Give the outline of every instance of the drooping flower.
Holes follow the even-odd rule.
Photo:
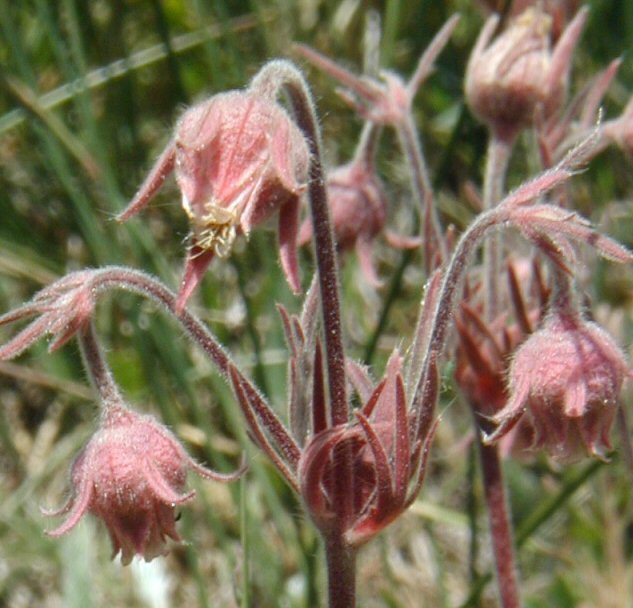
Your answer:
[[[381,283],[373,264],[373,245],[377,237],[383,232],[390,245],[396,248],[414,248],[420,245],[421,241],[418,237],[404,237],[385,229],[387,218],[388,203],[384,188],[375,170],[371,151],[365,150],[365,141],[377,138],[374,125],[366,125],[354,158],[348,163],[334,169],[328,173],[326,184],[330,214],[336,243],[339,253],[354,249],[364,276],[372,286],[379,287]],[[312,221],[308,217],[299,229],[298,243],[300,247],[312,239]],[[372,148],[374,144],[370,143],[366,147]]]
[[[611,337],[595,323],[583,319],[578,311],[573,308],[555,305],[540,329],[532,334],[516,351],[509,373],[509,399],[505,407],[492,418],[499,426],[487,439],[492,442],[500,438],[526,415],[536,430],[534,448],[545,448],[554,458],[566,461],[575,459],[586,453],[603,458],[611,448],[609,434],[617,410],[619,395],[625,378],[630,373],[624,356]]]
[[[179,309],[183,306],[200,281],[213,257],[228,255],[238,234],[248,235],[253,228],[279,211],[279,238],[281,263],[290,287],[296,292],[300,291],[296,246],[300,197],[307,186],[309,159],[308,147],[300,130],[281,106],[262,91],[251,87],[246,90],[218,94],[186,111],[177,123],[174,137],[160,157],[130,204],[119,216],[120,221],[128,219],[144,208],[160,187],[167,175],[173,171],[182,194],[182,205],[190,221],[191,239],[179,296]]]
[[[473,50],[466,70],[465,91],[468,104],[473,113],[502,139],[510,140],[522,129],[533,123],[537,108],[541,108],[546,116],[554,113],[564,100],[572,54],[587,15],[585,10],[580,10],[556,44],[555,49],[551,48],[551,18],[538,8],[530,7],[510,23],[508,27],[491,43],[492,37],[498,23],[498,17],[494,16],[487,21]]]
[[[233,481],[245,471],[243,467],[230,474],[222,474],[203,467],[190,458],[173,434],[151,416],[137,414],[121,404],[109,406],[105,411],[99,428],[75,460],[71,470],[72,495],[66,505],[55,511],[44,511],[49,516],[67,515],[63,524],[46,534],[58,538],[73,529],[88,511],[103,520],[110,534],[114,558],[120,551],[122,564],[128,564],[136,554],[148,561],[167,552],[167,537],[179,542],[180,537],[176,529],[175,507],[193,500],[196,491],[184,492],[187,472],[193,470],[202,477],[218,481]]]

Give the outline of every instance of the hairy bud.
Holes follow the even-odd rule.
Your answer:
[[[68,514],[64,523],[47,534],[53,537],[58,537],[72,530],[87,511],[104,520],[111,537],[114,557],[120,552],[123,564],[128,564],[135,554],[141,555],[148,561],[167,552],[166,541],[168,537],[176,541],[180,539],[175,527],[175,507],[193,499],[196,491],[184,492],[187,471],[191,469],[203,477],[220,481],[231,481],[242,475],[243,467],[232,474],[225,475],[209,470],[194,462],[174,436],[153,417],[139,415],[121,405],[109,406],[104,415],[100,427],[76,459],[71,469],[72,495],[67,504],[59,510],[44,513],[51,516]]]

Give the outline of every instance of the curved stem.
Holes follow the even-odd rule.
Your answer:
[[[313,104],[309,90],[301,73],[290,62],[279,60],[268,63],[252,81],[251,88],[261,94],[276,97],[280,89],[284,89],[288,95],[294,114],[295,121],[305,136],[310,150],[311,160],[309,173],[308,192],[319,280],[324,330],[324,339],[327,363],[330,406],[330,417],[332,426],[349,422],[349,411],[346,394],[345,356],[343,347],[338,278],[338,265],[327,200],[324,172],[321,161],[320,133]]]
[[[105,412],[109,407],[122,404],[122,398],[111,372],[106,362],[96,336],[92,322],[86,322],[78,332],[80,348],[84,365],[92,383],[99,395],[102,407]]]
[[[501,208],[495,208],[481,214],[476,219],[462,235],[458,242],[444,275],[430,325],[431,329],[424,359],[413,396],[412,407],[418,414],[418,425],[423,423],[422,419],[423,413],[431,417],[434,403],[425,413],[423,405],[428,401],[428,393],[433,383],[429,381],[432,363],[444,349],[449,324],[459,293],[459,289],[471,255],[484,237],[489,229],[501,222],[506,215]]]
[[[509,225],[516,224],[520,229],[522,224],[521,214],[516,210],[524,209],[526,205],[569,179],[573,174],[573,167],[578,155],[576,150],[556,167],[546,171],[521,186],[505,197],[499,205],[480,214],[460,237],[443,277],[431,318],[429,337],[425,344],[426,352],[419,377],[415,386],[412,406],[418,413],[418,426],[421,421],[422,407],[428,400],[434,389],[434,383],[430,375],[433,371],[434,363],[442,352],[446,341],[448,326],[456,304],[461,282],[465,274],[470,257],[491,228],[507,223]],[[429,404],[428,413],[432,413],[433,404]],[[550,214],[549,206],[544,204]]]
[[[266,430],[274,440],[277,447],[294,471],[300,456],[299,448],[277,416],[257,390],[237,368],[209,329],[194,315],[185,309],[177,313],[177,296],[158,280],[142,272],[130,268],[111,266],[95,270],[90,280],[93,295],[111,288],[127,290],[149,298],[158,303],[179,321],[189,337],[203,349],[223,376],[230,381],[229,373],[230,369],[239,378],[240,386],[251,402],[255,404],[260,423],[264,425]],[[294,488],[297,484],[282,466],[281,471]],[[268,454],[277,465],[279,459],[273,454]]]

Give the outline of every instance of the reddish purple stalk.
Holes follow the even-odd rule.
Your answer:
[[[495,562],[498,587],[502,608],[517,608],[521,606],[517,582],[514,551],[514,544],[511,523],[508,514],[508,509],[503,472],[497,445],[487,446],[482,443],[480,433],[477,434],[483,478],[483,483],[486,501]]]

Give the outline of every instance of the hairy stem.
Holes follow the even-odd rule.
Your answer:
[[[497,446],[487,446],[482,444],[480,432],[478,434],[479,450],[482,467],[485,497],[488,510],[490,529],[495,560],[497,579],[502,608],[519,608],[521,604],[519,596],[516,574],[512,528],[509,516],[501,463]]]
[[[328,206],[324,172],[322,167],[320,133],[313,103],[308,87],[301,73],[290,62],[279,60],[268,63],[252,81],[251,88],[265,95],[276,96],[281,88],[287,93],[297,124],[305,136],[309,147],[311,160],[309,172],[308,193],[320,289],[327,365],[331,425],[345,424],[350,420],[346,392],[345,357],[343,346],[338,275],[338,264]]]
[[[492,209],[502,200],[505,178],[512,147],[512,142],[492,134],[489,140],[483,188],[483,204],[484,210]],[[490,236],[484,246],[484,287],[486,314],[488,321],[496,318],[500,311],[499,288],[503,242],[502,235],[497,233]]]
[[[92,383],[99,395],[102,407],[104,411],[114,405],[118,405],[122,403],[122,398],[111,372],[106,362],[96,336],[92,322],[86,322],[78,332],[80,348],[84,365]]]
[[[200,319],[185,309],[177,312],[177,296],[158,280],[142,272],[130,268],[111,266],[95,270],[90,280],[92,291],[95,297],[100,292],[112,289],[121,289],[142,295],[158,303],[178,321],[191,339],[206,353],[221,374],[228,380],[230,368],[239,379],[241,388],[248,396],[249,400],[257,405],[257,416],[266,431],[274,440],[275,446],[289,464],[291,469],[295,471],[300,455],[299,448],[276,415],[258,391],[238,369],[215,337]],[[265,450],[292,487],[296,488],[296,482],[292,473],[278,456]],[[260,429],[251,429],[256,433]]]
[[[397,124],[397,133],[402,150],[408,165],[412,190],[420,207],[423,235],[425,246],[425,258],[424,262],[427,275],[435,267],[437,261],[441,265],[448,257],[439,219],[435,208],[433,192],[428,170],[424,158],[416,129],[411,115],[408,111],[404,118]],[[434,259],[439,256],[439,260]]]
[[[355,572],[356,550],[346,543],[341,535],[334,533],[325,538],[325,548],[327,569],[328,603],[328,608],[354,608],[356,604],[356,587]]]

